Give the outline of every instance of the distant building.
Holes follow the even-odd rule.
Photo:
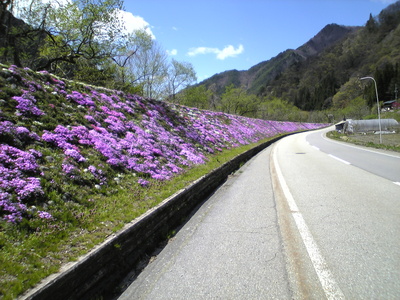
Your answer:
[[[358,133],[362,132],[366,133],[371,132],[379,132],[379,119],[363,120],[355,120],[350,119],[344,120],[339,122],[335,124],[335,130],[339,132],[348,133]],[[382,132],[388,132],[400,129],[399,123],[394,119],[381,119],[381,128]]]
[[[345,120],[343,120],[335,124],[335,130],[339,132],[344,132],[344,129],[347,121]]]
[[[393,100],[389,101],[383,102],[382,106],[382,110],[391,110],[400,109],[400,103],[395,100]]]
[[[363,133],[372,132],[379,132],[379,119],[373,119],[369,120],[347,120],[343,126],[343,132],[350,133],[365,132]],[[381,131],[385,131],[387,132],[392,131],[399,128],[399,123],[394,119],[381,119],[380,121],[381,127]]]

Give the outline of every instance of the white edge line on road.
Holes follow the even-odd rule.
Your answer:
[[[345,164],[350,165],[351,163],[337,157],[331,154],[329,154],[327,155]]]
[[[352,145],[349,144],[345,142],[342,142],[331,139],[325,136],[325,133],[321,133],[322,138],[327,141],[338,144],[348,147],[353,148],[360,150],[366,151],[367,152],[371,152],[377,154],[388,156],[394,158],[400,159],[400,156],[398,156],[390,154],[372,150],[368,149],[366,149],[363,147]]]
[[[277,176],[294,219],[298,230],[301,236],[308,253],[326,296],[329,299],[346,299],[340,288],[333,277],[333,275],[329,269],[327,264],[318,247],[302,215],[299,210],[297,205],[289,189],[280,169],[276,155],[276,146],[273,152],[273,159],[276,170]]]
[[[395,182],[393,183],[400,186],[400,182]]]

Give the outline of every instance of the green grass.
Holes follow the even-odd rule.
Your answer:
[[[379,135],[373,134],[342,134],[335,131],[327,132],[327,137],[334,139],[362,146],[374,148],[378,149],[382,149],[391,151],[400,152],[400,133],[388,134],[382,134],[382,144],[379,140]]]
[[[106,239],[110,235],[118,231],[127,223],[133,220],[192,182],[240,154],[270,139],[266,139],[254,144],[244,146],[224,151],[215,155],[210,155],[206,164],[200,165],[190,169],[166,182],[152,181],[146,189],[138,185],[135,176],[126,173],[120,176],[120,183],[108,189],[101,190],[102,193],[94,193],[90,205],[80,205],[73,202],[67,202],[69,208],[65,214],[72,214],[76,221],[72,223],[58,220],[38,220],[25,226],[16,227],[5,223],[4,228],[0,233],[0,299],[13,299],[36,284],[45,277],[58,271],[63,264],[76,260]],[[66,216],[65,219],[72,219]]]

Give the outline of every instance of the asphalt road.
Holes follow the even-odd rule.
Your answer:
[[[287,252],[289,276],[298,298],[306,298],[321,299],[324,293],[327,298],[336,299],[400,299],[400,186],[395,183],[399,181],[400,165],[400,155],[393,153],[382,153],[369,149],[361,150],[324,139],[321,131],[290,136],[282,140],[275,146],[272,156],[272,170],[279,179],[280,186],[285,197],[279,197],[279,188],[277,193],[278,212],[286,254]]]
[[[356,146],[348,143],[335,141],[325,137],[325,133],[329,130],[335,130],[332,126],[331,128],[324,130],[311,133],[307,135],[306,139],[308,143],[317,149],[322,151],[338,159],[342,160],[342,162],[351,164],[357,167],[379,176],[400,184],[400,153],[396,153],[388,151],[364,147]]]
[[[119,299],[265,299],[266,295],[271,299],[290,299],[290,293],[276,211],[269,170],[270,149],[267,149],[248,162],[237,172],[206,202],[160,253],[144,270],[122,295]]]
[[[227,181],[195,214],[159,254],[124,292],[119,299],[342,299],[400,299],[400,210],[399,161],[399,155],[372,151],[361,152],[357,149],[325,140],[321,130],[286,137],[248,162]]]

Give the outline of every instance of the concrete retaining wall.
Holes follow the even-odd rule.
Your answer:
[[[41,284],[19,299],[38,299],[42,300],[51,299],[87,299],[100,298],[112,291],[129,272],[134,269],[146,253],[152,253],[160,243],[166,239],[168,233],[179,226],[202,201],[227,179],[228,175],[238,169],[242,164],[267,147],[281,138],[281,136],[258,146],[238,156],[199,179],[184,189],[178,192],[127,225],[118,233],[110,237],[104,242],[78,261],[69,265],[58,273],[49,277]]]

